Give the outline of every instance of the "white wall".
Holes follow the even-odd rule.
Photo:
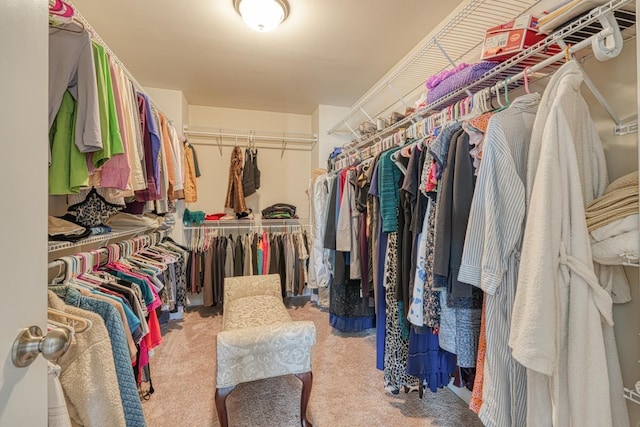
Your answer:
[[[311,161],[312,151],[300,151],[286,150],[281,159],[281,149],[259,148],[258,165],[261,171],[261,187],[257,193],[247,198],[247,205],[258,215],[261,210],[275,203],[282,202],[296,205],[299,218],[308,218],[308,200],[306,192],[312,166]],[[189,125],[229,129],[250,129],[259,131],[303,133],[312,134],[312,119],[310,115],[305,115],[189,105]],[[228,183],[230,159],[232,147],[222,147],[222,156],[215,141],[210,139],[190,137],[189,141],[195,146],[202,176],[198,180],[198,202],[187,205],[190,210],[201,210],[207,213],[223,212]],[[246,147],[247,141],[238,140],[240,147]]]
[[[188,123],[188,103],[182,91],[175,90],[145,87],[146,92],[162,111],[173,123],[178,135],[183,136],[183,126]],[[181,220],[185,208],[185,204],[183,200],[178,200],[176,204],[176,223],[173,229],[172,238],[179,243],[182,243],[184,238],[183,229],[183,224]]]
[[[346,116],[351,109],[347,107],[341,107],[326,105],[319,105],[316,111],[318,116],[318,143],[316,146],[318,150],[316,161],[313,164],[313,168],[327,168],[327,160],[329,155],[333,151],[335,147],[339,147],[351,140],[351,136],[343,137],[339,137],[334,135],[330,135],[326,132],[331,129],[337,122]]]
[[[311,156],[311,164],[312,168],[318,167],[320,162],[319,157],[319,151],[321,135],[320,136],[319,124],[320,106],[317,107],[312,114],[312,133],[318,135],[318,142],[313,148]]]
[[[144,91],[150,96],[154,103],[158,106],[168,119],[172,121],[177,131],[181,135],[182,133],[183,126],[185,123],[183,116],[183,102],[184,96],[182,92],[183,91],[148,87],[144,87]]]

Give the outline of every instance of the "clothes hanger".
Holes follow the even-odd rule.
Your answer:
[[[523,71],[523,75],[525,91],[526,94],[531,94],[529,87],[529,81],[528,72],[530,71],[530,67],[525,67],[525,68]]]
[[[64,261],[60,260],[53,261],[58,263],[58,271],[52,280],[50,284],[51,285],[57,285],[61,283],[64,283],[65,274],[67,274],[63,270],[63,266],[65,265]]]
[[[499,103],[499,108],[495,110],[498,111],[500,111],[504,109],[505,107],[505,105],[503,105],[500,99],[500,88],[499,90],[500,84],[497,84],[495,87],[496,93],[496,98],[498,105]]]
[[[510,78],[508,77],[507,77],[504,82],[505,92],[505,99],[506,107],[504,108],[508,108],[511,104],[511,102],[509,99],[509,86],[508,88]]]
[[[48,308],[46,313],[53,315],[61,317],[72,323],[70,324],[60,324],[59,322],[55,322],[64,327],[70,328],[76,333],[82,333],[90,330],[93,324],[91,320],[62,311],[52,308]],[[47,320],[50,322],[52,320]]]

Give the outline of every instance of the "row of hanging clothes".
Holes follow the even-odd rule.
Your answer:
[[[623,387],[612,324],[612,304],[630,301],[629,284],[621,266],[603,266],[593,262],[584,208],[606,192],[608,179],[603,147],[580,89],[584,77],[579,64],[569,60],[554,73],[543,95],[529,92],[511,101],[503,94],[502,108],[491,107],[491,102],[478,102],[478,93],[469,103],[463,120],[450,120],[433,129],[428,119],[384,140],[371,150],[374,158],[319,176],[312,185],[312,243],[310,267],[310,287],[329,287],[331,324],[341,330],[371,327],[371,300],[375,301],[378,369],[384,370],[384,385],[390,393],[429,388],[432,392],[453,382],[472,390],[471,407],[487,426],[536,425],[629,425],[626,407],[621,391]]]
[[[48,106],[49,128],[49,195],[72,195],[83,201],[92,187],[99,189],[100,194],[112,203],[126,208],[128,213],[140,213],[144,210],[166,213],[176,200],[183,199],[187,203],[197,202],[196,178],[199,174],[195,149],[181,137],[170,119],[157,108],[148,95],[135,82],[117,58],[98,36],[85,27],[85,22],[68,1],[51,0],[49,10],[49,101]]]
[[[81,328],[81,333],[74,333],[70,349],[50,367],[50,373],[55,371],[59,387],[52,387],[63,392],[65,405],[53,404],[54,410],[49,412],[59,425],[112,426],[146,426],[141,401],[149,399],[154,391],[150,366],[150,360],[156,347],[162,343],[160,319],[185,304],[187,276],[188,251],[160,232],[109,245],[104,248],[62,257],[49,264],[50,272],[56,272],[48,287],[49,323],[71,325],[75,331],[75,319],[83,320],[90,326]],[[52,393],[49,400],[54,397],[61,394]]]
[[[188,289],[191,294],[202,294],[204,306],[216,306],[223,304],[224,288],[224,278],[229,277],[274,274],[279,274],[283,298],[289,296],[300,296],[305,294],[308,280],[309,237],[305,225],[259,225],[247,220],[239,220],[231,224],[227,221],[218,221],[205,223],[199,226],[185,227],[185,242],[191,253],[190,262],[188,266]]]

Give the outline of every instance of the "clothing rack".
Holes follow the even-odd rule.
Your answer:
[[[507,85],[511,91],[524,85],[524,74],[533,79],[545,77],[551,74],[564,63],[567,52],[571,55],[592,45],[592,42],[611,37],[618,28],[626,29],[635,25],[635,13],[621,10],[622,8],[631,4],[631,0],[613,0],[559,29],[535,45],[495,67],[471,84],[452,92],[448,95],[416,111],[411,115],[373,135],[360,138],[355,142],[343,147],[343,153],[338,158],[351,154],[354,150],[361,149],[401,129],[405,129],[438,111],[464,99],[473,91],[477,92],[490,87],[494,93]],[[585,81],[598,100],[611,115],[616,125],[626,129],[625,125],[619,121],[604,98],[585,75]],[[554,45],[566,46],[565,43],[573,43],[563,51],[551,56],[544,54]],[[599,22],[610,14],[614,14],[617,26],[604,26]]]
[[[162,112],[157,103],[147,93],[142,85],[137,81],[133,75],[106,43],[93,28],[85,17],[80,12],[76,6],[69,0],[64,0],[74,8],[74,16],[84,27],[90,34],[92,39],[97,42],[103,47],[118,66],[120,66],[127,76],[137,89],[137,90],[146,94],[151,102],[153,108],[155,108],[157,112]],[[161,113],[171,122],[172,122],[165,113]]]
[[[538,2],[534,0],[468,0],[462,2],[443,22],[424,38],[420,45],[405,57],[401,63],[371,88],[335,126],[329,130],[329,134],[354,134],[353,128],[363,121],[374,121],[371,117],[387,116],[398,107],[404,108],[416,96],[416,92],[421,91],[427,78],[451,66],[454,61],[461,61],[478,50],[483,42],[486,29],[505,23],[517,16],[532,12]]]
[[[185,226],[184,229],[186,231],[208,229],[213,230],[239,229],[252,231],[256,229],[260,231],[277,231],[290,230],[296,227],[303,229],[309,229],[309,218],[303,218],[301,219],[266,219],[244,220],[228,220],[206,221],[203,224],[195,226]]]
[[[135,232],[136,236],[110,243],[110,244],[125,243],[129,243],[132,248],[136,248],[132,252],[136,252],[162,241],[171,234],[172,229],[156,230],[151,231],[147,229],[130,230]],[[48,263],[48,270],[59,269],[58,274],[63,272],[62,267],[66,267],[67,263],[61,259],[56,259]],[[64,247],[66,249],[77,248],[90,243],[100,243],[104,242],[104,236],[95,236],[96,240],[74,244]],[[91,250],[97,251],[100,256],[108,253],[107,244],[102,244],[97,248]],[[131,236],[131,233],[121,232],[116,236],[112,236],[106,240],[111,240],[127,236]],[[137,234],[143,232],[147,232],[149,234]],[[87,252],[80,251],[76,255]],[[101,265],[103,264],[101,257]],[[86,239],[91,240],[92,238]],[[96,239],[103,238],[100,240]]]
[[[149,231],[149,229],[144,227],[136,228],[124,230],[115,230],[109,233],[105,234],[88,237],[75,242],[71,242],[53,241],[49,242],[48,249],[49,254],[50,253],[74,248],[78,248],[87,245],[107,246],[105,245],[112,240],[139,236]]]
[[[190,143],[198,145],[217,145],[222,156],[222,147],[231,147],[245,143],[251,147],[266,149],[280,149],[283,154],[285,150],[300,151],[311,151],[319,139],[316,134],[309,134],[286,132],[273,132],[253,130],[235,129],[227,129],[197,126],[184,126],[184,134],[191,137],[206,139],[215,139],[217,143],[211,144],[210,142],[198,141]],[[257,141],[263,142],[259,147],[255,145]]]

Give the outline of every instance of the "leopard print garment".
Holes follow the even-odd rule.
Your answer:
[[[440,291],[434,289],[433,273],[434,255],[435,230],[436,208],[436,198],[431,196],[432,206],[429,211],[428,222],[428,228],[426,242],[427,249],[424,268],[426,272],[426,278],[423,297],[424,324],[437,330],[439,328],[441,311],[440,300]]]
[[[417,390],[421,380],[406,373],[408,350],[408,340],[402,338],[402,327],[400,323],[395,287],[397,274],[397,268],[398,248],[397,233],[390,233],[386,257],[384,282],[386,307],[384,373],[385,389],[392,394],[398,394],[403,387],[408,391]]]

